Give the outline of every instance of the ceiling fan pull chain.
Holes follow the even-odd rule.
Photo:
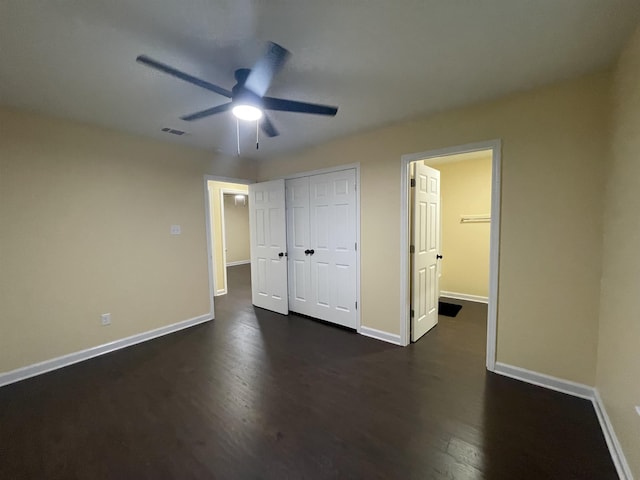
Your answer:
[[[236,124],[237,142],[237,152],[238,158],[240,155],[240,149],[239,130],[239,120],[240,119],[236,118]]]
[[[259,150],[259,120],[256,120],[256,150]]]

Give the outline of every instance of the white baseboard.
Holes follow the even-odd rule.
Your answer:
[[[603,402],[597,389],[594,389],[594,396],[592,400],[602,430],[613,461],[615,465],[621,480],[633,480],[633,476],[621,446],[616,435],[612,424],[610,420]]]
[[[393,334],[372,328],[363,326],[362,325],[358,331],[359,334],[390,343],[397,345],[402,345],[400,339],[400,335]]]
[[[156,338],[172,333],[212,320],[213,316],[208,313],[183,321],[138,334],[101,345],[55,358],[0,374],[0,387],[23,380],[58,369],[83,361],[108,353]]]
[[[246,264],[250,264],[250,259],[248,260],[243,260],[231,262],[227,262],[226,265],[227,267],[241,265]]]
[[[615,467],[621,480],[634,480],[631,471],[621,446],[618,440],[601,398],[597,389],[593,387],[521,368],[502,363],[496,361],[494,373],[567,394],[589,400],[593,403],[594,409]]]
[[[570,381],[506,364],[496,361],[494,373],[509,377],[539,386],[585,399],[592,400],[594,395],[593,393],[594,389],[590,386]]]
[[[455,292],[445,291],[440,291],[440,296],[454,299],[463,300],[488,304],[488,297],[473,295]]]
[[[227,292],[226,287],[225,289],[221,289],[217,290],[214,296],[218,296],[227,294]]]

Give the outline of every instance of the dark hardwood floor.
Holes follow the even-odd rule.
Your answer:
[[[418,343],[404,349],[297,316],[285,317],[252,307],[246,265],[228,269],[229,295],[217,297],[215,321],[0,389],[0,479],[361,479],[609,479],[618,478],[590,402],[485,372],[485,306],[466,302],[457,318],[440,317],[439,325]]]

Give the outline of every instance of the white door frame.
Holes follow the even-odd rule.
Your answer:
[[[211,221],[211,217],[210,198],[208,184],[209,181],[214,181],[230,183],[244,184],[248,185],[255,182],[251,180],[210,175],[204,175],[203,179],[205,206],[205,223],[207,250],[209,285],[210,315],[215,319],[214,306],[214,295],[216,291],[214,268],[215,266],[215,258],[213,254],[213,235]],[[225,278],[225,287],[226,285],[226,277]],[[226,276],[226,268],[225,275]]]
[[[277,177],[285,180],[298,178],[308,176],[336,172],[346,170],[355,169],[356,195],[356,240],[357,244],[356,257],[356,300],[357,304],[356,315],[356,330],[358,334],[362,334],[361,329],[361,316],[360,279],[360,261],[361,243],[360,196],[360,163],[355,163],[347,164],[310,171],[296,173],[281,177]]]
[[[500,233],[501,155],[501,139],[492,140],[403,155],[400,164],[401,168],[400,255],[401,278],[400,285],[400,339],[401,345],[405,346],[409,345],[409,329],[410,315],[409,264],[410,260],[409,245],[409,164],[414,161],[484,150],[492,150],[491,224],[490,229],[490,251],[489,290],[487,324],[487,335],[486,366],[489,371],[495,371],[496,353],[497,313]]]

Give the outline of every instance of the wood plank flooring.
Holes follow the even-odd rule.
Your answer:
[[[438,326],[417,343],[404,349],[301,317],[286,317],[254,308],[250,303],[248,264],[228,269],[229,295],[217,297],[215,321],[0,389],[0,479],[547,479],[615,479],[616,473],[590,402],[485,372],[484,362],[486,306],[466,302],[457,318],[441,317]]]

